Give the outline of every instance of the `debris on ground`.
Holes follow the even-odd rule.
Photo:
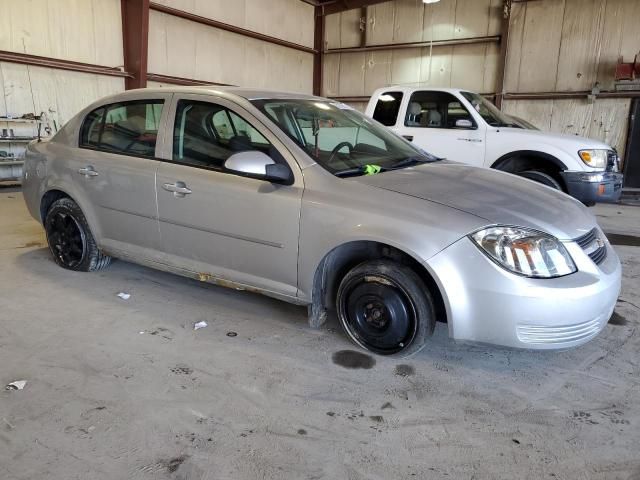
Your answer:
[[[199,330],[199,329],[207,327],[208,325],[206,321],[201,321],[194,324],[194,330]]]
[[[6,390],[23,390],[27,383],[27,381],[25,380],[20,380],[18,381],[14,381],[5,386]]]
[[[229,337],[236,337],[238,334],[235,332],[231,331],[226,334]]]
[[[131,296],[129,293],[121,292],[117,294],[118,297],[124,300],[128,300]]]

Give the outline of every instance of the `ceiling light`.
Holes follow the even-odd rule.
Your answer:
[[[440,1],[441,0],[423,0],[423,3],[427,4],[436,3]]]

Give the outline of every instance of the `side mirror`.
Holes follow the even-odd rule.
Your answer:
[[[277,164],[267,155],[260,151],[243,151],[232,155],[225,161],[224,168],[230,171],[245,176],[264,180],[277,183],[285,183],[289,182],[291,177],[289,168],[281,164]]]
[[[457,121],[456,119],[455,126],[458,128],[473,128],[473,124],[472,121],[465,119],[458,119]]]

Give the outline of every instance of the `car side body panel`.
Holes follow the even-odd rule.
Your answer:
[[[318,165],[303,171],[313,170],[315,174],[307,180],[303,200],[300,233],[299,278],[300,299],[310,302],[315,272],[325,256],[337,247],[356,241],[370,241],[394,247],[412,257],[426,268],[426,260],[463,236],[487,224],[488,220],[448,207],[432,203],[426,209],[424,201],[413,197],[382,189],[371,195],[368,187],[353,179],[335,179]]]

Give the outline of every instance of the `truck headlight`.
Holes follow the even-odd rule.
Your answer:
[[[604,169],[606,168],[608,159],[608,150],[600,149],[590,149],[588,150],[580,150],[578,153],[583,162],[587,165],[593,168]]]
[[[480,230],[470,235],[473,242],[491,259],[507,270],[520,275],[535,278],[551,278],[567,275],[578,271],[571,257],[561,242],[553,236],[536,231],[520,227],[506,226],[495,226]]]

